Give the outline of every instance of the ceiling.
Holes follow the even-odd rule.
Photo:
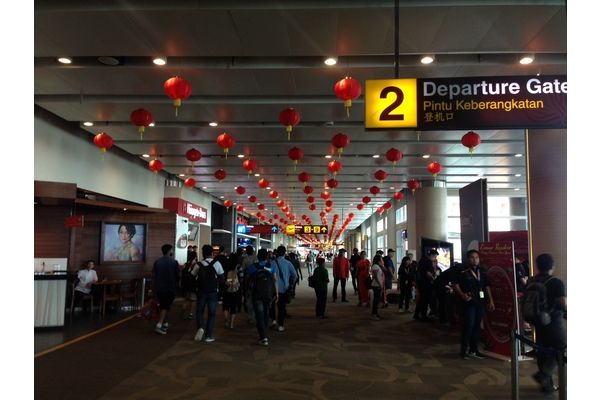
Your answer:
[[[252,193],[272,211],[281,214],[265,191],[258,188],[257,177],[247,175],[238,154],[257,160],[259,172],[287,203],[298,220],[304,213],[317,223],[325,202],[318,196],[329,176],[325,155],[337,156],[330,137],[341,131],[351,138],[341,157],[343,168],[336,176],[340,186],[331,191],[335,213],[356,215],[347,228],[353,229],[411,179],[432,179],[425,165],[435,160],[444,166],[437,179],[445,181],[450,193],[482,177],[487,179],[490,195],[525,196],[525,158],[513,155],[525,153],[524,130],[477,130],[483,140],[472,155],[459,142],[465,131],[364,130],[363,97],[355,101],[348,115],[333,91],[333,84],[347,75],[361,81],[394,77],[395,45],[394,1],[266,1],[221,0],[217,1],[129,1],[68,0],[47,2],[35,1],[35,104],[68,121],[78,122],[91,136],[102,131],[112,135],[115,145],[138,159],[144,154],[162,159],[165,171],[178,179],[195,178],[198,190],[241,203],[254,213],[257,207],[245,199]],[[400,1],[398,33],[399,76],[420,78],[549,74],[567,75],[566,1]],[[164,93],[163,82],[176,74],[191,82],[193,92],[176,114],[172,102]],[[144,107],[153,114],[157,126],[147,129],[142,140],[129,119],[131,111]],[[292,131],[290,142],[277,116],[286,107],[297,108],[302,120]],[[317,209],[311,213],[297,176],[302,170],[310,173]],[[226,131],[237,140],[226,159],[216,143],[216,137]],[[405,155],[394,168],[385,158],[385,152],[395,146]],[[288,150],[296,145],[305,152],[296,169],[288,156]],[[202,152],[202,158],[193,168],[184,153],[192,147]],[[519,54],[535,53],[535,63],[525,66],[518,63]],[[436,54],[436,61],[428,66],[418,62],[422,54]],[[374,199],[362,212],[355,208],[365,194]],[[212,176],[219,167],[227,171],[227,178],[220,183]],[[159,67],[151,63],[154,56],[167,56],[167,65]],[[372,174],[382,168],[389,176],[379,184]],[[324,66],[324,56],[338,56],[337,66]],[[378,196],[370,196],[367,188],[376,184],[382,189]],[[98,57],[112,57],[119,65],[104,65]],[[71,65],[56,62],[59,56],[73,57]],[[238,196],[234,189],[239,184],[246,188],[245,196]],[[209,121],[219,121],[217,128],[208,126]],[[93,127],[83,126],[83,121],[93,121]]]

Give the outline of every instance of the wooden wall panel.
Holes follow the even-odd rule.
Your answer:
[[[71,207],[67,206],[56,206],[34,205],[34,244],[34,258],[69,258],[69,246],[70,230],[64,226],[64,219],[69,216]]]

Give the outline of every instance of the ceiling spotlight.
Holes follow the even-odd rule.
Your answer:
[[[524,156],[520,153],[515,154],[514,156],[518,158]]]
[[[332,156],[330,155],[325,155],[325,158],[328,159],[332,158]]]
[[[329,57],[325,59],[324,62],[327,66],[332,66],[337,64],[337,58],[335,57]]]
[[[356,190],[362,190],[362,188],[361,187],[357,187]]]
[[[202,186],[202,189],[207,189],[207,186]]]
[[[155,126],[155,122],[153,122],[148,125],[150,127],[154,127]]]
[[[519,173],[518,173],[513,176],[517,177],[519,177],[523,176]]]
[[[265,189],[270,190],[271,190],[271,187],[269,186]]]
[[[514,188],[514,191],[518,191],[521,189],[519,188]]]
[[[430,155],[428,154],[424,154],[423,153],[422,158],[426,159],[430,158]]]
[[[127,211],[127,208],[123,208],[123,211]]]
[[[208,125],[212,127],[214,127],[218,126],[218,122],[209,122],[209,123]]]
[[[82,125],[89,127],[90,127],[94,125],[93,122],[87,121],[82,123],[84,124]]]
[[[186,175],[184,174],[179,174],[179,177],[183,177]]]
[[[395,188],[396,187],[392,186],[391,185],[390,190],[395,190]]]
[[[71,64],[72,62],[72,58],[68,57],[62,57],[58,58],[58,61],[63,64]]]
[[[378,154],[376,154],[371,157],[375,158],[379,158],[381,156]]]
[[[149,158],[151,156],[147,154],[143,154],[142,157],[147,158]]]
[[[535,59],[535,56],[532,54],[527,54],[529,55],[525,55],[519,60],[520,64],[525,65],[531,64]]]
[[[260,177],[260,174],[259,173],[255,173],[254,176],[256,177]]]
[[[156,65],[161,66],[166,65],[167,61],[167,58],[165,57],[157,57],[153,59],[153,63]]]
[[[430,64],[435,60],[435,56],[433,55],[426,55],[422,57],[420,61],[421,61],[422,64]]]
[[[243,158],[246,156],[243,154],[238,154],[237,158],[238,157],[239,158]]]
[[[224,196],[220,196],[221,200],[222,199],[226,198]]]

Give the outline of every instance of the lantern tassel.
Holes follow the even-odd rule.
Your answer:
[[[343,151],[343,148],[339,148],[338,151],[338,158],[342,159],[341,158],[341,155]]]
[[[472,156],[474,151],[474,147],[470,147],[469,150],[470,156]]]
[[[420,141],[421,131],[417,131],[416,134],[417,132],[417,141]]]
[[[181,99],[174,99],[173,103],[175,107],[175,116],[178,117],[178,109],[181,105],[182,104]]]
[[[226,160],[228,155],[228,150],[230,149],[226,148],[224,150]]]

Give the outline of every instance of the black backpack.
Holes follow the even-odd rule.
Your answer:
[[[198,293],[206,294],[213,293],[218,291],[218,277],[214,265],[218,260],[214,259],[206,266],[204,260],[198,263],[199,265],[199,270],[197,276],[197,289]]]
[[[522,302],[522,311],[523,319],[528,322],[538,326],[547,326],[551,321],[550,311],[552,307],[548,304],[546,284],[556,277],[551,277],[543,281],[534,279],[526,286]]]
[[[192,272],[194,266],[190,264],[186,264],[185,268],[183,269],[181,283],[182,289],[187,292],[197,292],[197,277],[191,274],[191,270]]]
[[[273,280],[272,273],[267,269],[263,267],[256,265],[257,271],[254,275],[251,282],[252,285],[251,290],[252,295],[254,300],[263,301],[271,301],[274,295],[273,290]]]

